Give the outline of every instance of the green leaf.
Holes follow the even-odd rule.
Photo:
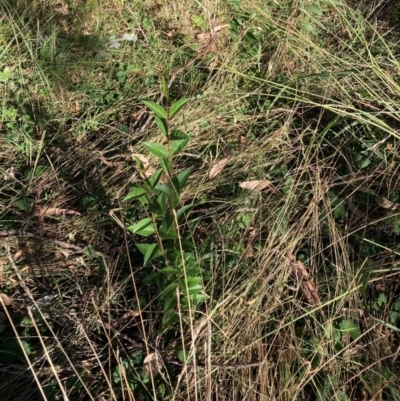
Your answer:
[[[158,203],[161,209],[162,213],[165,213],[166,201],[166,197],[164,193],[162,193],[158,196],[157,200],[157,204]]]
[[[152,234],[155,232],[154,226],[152,224],[152,219],[150,218],[145,218],[143,219],[137,223],[129,227],[128,226],[128,230],[136,234],[142,235],[145,236]]]
[[[172,183],[173,185],[176,190],[177,194],[179,195],[181,191],[184,187],[190,175],[191,170],[190,169],[186,169],[177,174],[174,178],[173,176]]]
[[[160,191],[168,195],[171,193],[170,187],[166,186],[168,185],[162,184],[157,184],[155,187],[155,189]]]
[[[175,309],[177,305],[177,301],[176,297],[169,297],[164,301],[163,310],[165,312],[169,310],[175,310]]]
[[[146,191],[142,188],[136,187],[132,187],[131,191],[124,197],[123,202],[141,197],[141,196],[146,195]]]
[[[167,113],[165,109],[161,106],[156,103],[149,101],[142,101],[143,104],[156,114],[159,118],[166,119],[167,117]]]
[[[160,163],[162,167],[166,174],[170,176],[172,173],[172,166],[171,161],[167,158],[162,158],[164,159],[160,159]]]
[[[144,143],[145,147],[153,154],[158,157],[163,158],[168,158],[168,152],[166,148],[163,145],[155,143],[145,142]]]
[[[304,29],[309,32],[314,34],[318,32],[317,31],[313,25],[309,23],[304,23],[303,26]]]
[[[193,359],[192,357],[188,358],[189,352],[189,351],[182,350],[178,350],[177,352],[177,356],[179,360],[183,363],[191,363]]]
[[[200,294],[195,294],[190,296],[191,303],[196,306],[203,302],[208,298],[207,295],[198,293]]]
[[[306,7],[308,11],[317,15],[321,16],[323,13],[321,9],[315,3],[311,3],[306,6]]]
[[[136,243],[135,245],[142,254],[145,255],[147,251],[152,244],[144,243]]]
[[[159,181],[163,172],[163,169],[161,168],[157,170],[153,173],[153,175],[149,178],[149,182],[152,187],[155,187]]]
[[[198,263],[191,263],[186,266],[186,274],[189,276],[193,276],[201,273],[201,269]]]
[[[27,198],[22,198],[16,201],[15,201],[14,205],[18,207],[20,210],[24,211],[28,211],[29,209],[29,204],[27,200]]]
[[[177,274],[179,272],[178,269],[174,268],[170,266],[166,266],[168,267],[165,267],[159,270],[160,273],[168,275],[175,274]]]
[[[171,149],[171,153],[173,156],[177,154],[183,150],[186,146],[189,141],[190,138],[185,138],[187,139],[180,140],[176,140],[172,142]]]
[[[175,209],[179,204],[179,194],[176,194],[175,190],[173,193],[172,191],[168,197],[169,203],[169,204],[172,209]]]
[[[168,136],[168,128],[167,123],[165,119],[162,119],[156,115],[155,118],[156,124],[160,131],[162,133],[166,136]]]
[[[159,231],[159,235],[162,240],[178,239],[178,234],[174,229],[172,226],[167,229],[168,230],[160,228]]]
[[[184,292],[186,295],[188,290],[188,295],[194,295],[199,293],[202,291],[202,287],[201,283],[202,281],[201,277],[188,277],[186,281],[184,280],[180,280],[179,285],[183,293]]]
[[[156,257],[161,255],[161,252],[158,244],[156,243],[149,245],[144,258],[144,263],[145,265],[149,262]]]
[[[185,217],[187,218],[190,212],[194,207],[196,205],[187,205],[185,206],[184,206],[177,211],[177,217],[178,223],[181,223]]]
[[[162,323],[164,327],[168,326],[172,326],[179,321],[179,317],[177,313],[173,310],[168,310],[168,311],[164,313],[163,319]]]
[[[177,284],[178,283],[174,282],[170,284],[169,284],[160,295],[160,298],[166,300],[164,299],[172,298],[170,297],[175,298],[176,296],[175,291],[176,293]]]
[[[189,135],[185,134],[183,131],[176,129],[175,129],[171,131],[170,138],[172,140],[179,140],[183,139],[190,138]]]
[[[347,334],[354,340],[361,336],[361,331],[358,324],[353,321],[349,320],[342,320],[339,326],[341,331]]]
[[[170,118],[171,118],[179,112],[185,104],[189,102],[191,100],[188,98],[182,98],[176,102],[171,106],[169,114]]]

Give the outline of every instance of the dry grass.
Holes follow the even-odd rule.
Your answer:
[[[0,255],[1,291],[19,302],[9,305],[3,302],[0,393],[3,400],[81,399],[102,400],[189,399],[198,400],[396,400],[399,394],[398,367],[398,328],[388,325],[398,293],[396,211],[382,210],[373,197],[366,203],[364,187],[398,203],[398,96],[399,66],[396,54],[397,32],[387,30],[391,22],[382,18],[383,2],[366,5],[361,14],[342,2],[317,2],[323,14],[310,10],[308,2],[301,0],[274,5],[242,0],[239,12],[228,2],[209,1],[204,4],[148,1],[131,4],[127,2],[19,2],[15,9],[5,5],[0,32],[2,74],[11,74],[2,84],[0,174],[9,177],[1,183],[0,230],[23,229],[33,237],[2,235]],[[127,235],[121,200],[139,177],[129,156],[130,148],[144,154],[143,140],[162,141],[154,124],[142,112],[141,99],[158,99],[159,76],[185,66],[202,50],[208,29],[232,23],[217,33],[216,44],[178,75],[173,87],[174,97],[194,97],[175,126],[193,135],[189,146],[176,162],[177,167],[194,169],[183,199],[198,202],[191,219],[198,224],[192,233],[206,277],[204,290],[210,298],[195,312],[181,311],[181,326],[172,331],[161,327],[157,292],[142,282],[148,271],[135,251],[134,238]],[[306,269],[322,302],[311,302],[304,290],[304,280],[290,262],[290,254]],[[143,374],[143,357],[158,351],[165,367],[155,380]],[[137,44],[124,43],[115,50],[101,38],[132,31],[138,34]],[[248,191],[239,188],[240,181],[269,179],[274,190]],[[196,359],[197,367],[178,365],[177,351],[185,347]],[[388,300],[370,317],[363,301],[373,304],[381,292]],[[228,157],[226,167],[212,180],[208,175],[214,163]],[[37,304],[46,295],[55,295],[52,308],[41,311]],[[43,215],[37,212],[46,208],[60,208],[80,213]],[[345,332],[347,322],[353,322],[361,334],[356,338]],[[100,156],[122,164],[105,164]]]

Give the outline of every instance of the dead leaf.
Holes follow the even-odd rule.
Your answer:
[[[200,41],[202,41],[209,38],[212,34],[213,35],[222,30],[229,28],[231,26],[228,24],[224,24],[215,27],[210,31],[212,32],[199,33],[195,35],[196,39]]]
[[[287,347],[289,348],[279,350],[279,360],[285,362],[290,363],[296,360],[297,359],[297,355],[296,348],[291,344]]]
[[[214,27],[213,32],[216,33],[220,31],[221,30],[226,29],[230,27],[230,24],[225,24],[221,25]]]
[[[209,173],[209,178],[212,179],[214,178],[222,172],[229,159],[230,158],[224,158],[216,163],[211,169]]]
[[[385,197],[377,196],[376,199],[376,203],[381,207],[388,210],[392,210],[393,211],[398,209],[398,205],[397,205],[386,198]]]
[[[16,261],[20,258],[21,258],[24,252],[22,251],[24,250],[19,249],[21,250],[19,250],[14,254],[13,259],[15,261]]]
[[[2,300],[1,302],[0,300],[0,305],[5,304],[3,305],[9,306],[19,304],[19,301],[3,293],[0,293],[0,297]]]
[[[148,354],[145,358],[143,362],[143,367],[144,371],[149,378],[153,378],[154,379],[160,372],[163,366],[162,360],[160,355],[156,352],[154,353]]]
[[[246,181],[239,184],[240,187],[242,188],[260,192],[261,191],[267,188],[271,189],[270,185],[271,187],[272,182],[267,180],[256,180],[254,181]]]
[[[144,168],[147,169],[150,165],[150,163],[146,156],[145,156],[141,154],[136,153],[132,153],[131,155],[134,161],[136,157],[141,163],[142,163]],[[130,147],[131,151],[132,151],[132,146],[131,149]]]
[[[301,288],[304,295],[310,305],[321,305],[321,302],[316,285],[309,274],[304,264],[300,261],[295,259],[294,255],[288,254],[289,263],[297,278],[300,282]]]
[[[80,215],[80,213],[76,211],[67,209],[55,208],[49,207],[47,208],[37,207],[34,214],[36,216],[42,217],[46,216],[55,215]]]
[[[4,176],[4,180],[7,181],[14,181],[16,180],[14,167],[11,167],[5,171]]]

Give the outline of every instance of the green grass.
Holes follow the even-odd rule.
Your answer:
[[[400,66],[397,53],[399,8],[391,2],[293,1],[160,2],[152,1],[17,1],[2,2],[0,25],[0,280],[3,308],[0,312],[0,399],[5,400],[213,400],[397,400],[400,394],[399,367],[400,292],[398,282],[400,245],[400,187],[398,178]],[[164,327],[160,292],[145,280],[159,265],[145,264],[135,245],[140,239],[125,229],[140,218],[143,209],[128,208],[122,201],[133,185],[142,182],[131,153],[143,154],[155,165],[142,142],[166,143],[140,101],[159,101],[162,77],[177,73],[171,88],[171,99],[192,98],[182,114],[173,121],[173,127],[192,135],[187,149],[174,160],[177,171],[191,167],[192,173],[182,195],[182,203],[196,205],[181,233],[190,236],[202,274],[205,302],[187,311],[178,303],[179,323]],[[163,367],[157,377],[146,376],[144,357],[159,352]],[[308,282],[294,272],[301,263],[306,269],[322,302],[312,302],[304,289]],[[270,180],[270,185],[261,192],[240,188],[240,182]],[[229,158],[221,172],[210,180],[211,167],[224,158]],[[33,309],[47,295],[54,296],[50,307]],[[215,42],[209,47],[207,32],[218,26]],[[184,349],[198,366],[183,363]],[[122,41],[122,34],[137,34],[137,41]],[[255,367],[244,366],[254,361],[265,361]],[[112,47],[113,37],[119,41],[119,47]],[[10,230],[25,230],[20,237]],[[288,262],[292,253],[297,263]]]

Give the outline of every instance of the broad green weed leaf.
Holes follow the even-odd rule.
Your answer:
[[[166,287],[160,295],[161,299],[163,299],[165,300],[169,298],[175,298],[176,294],[175,294],[177,286],[177,282],[173,282]]]
[[[164,327],[167,326],[172,326],[178,322],[179,321],[179,317],[176,311],[172,309],[167,311],[164,314],[162,323]]]
[[[342,320],[340,324],[340,329],[343,333],[347,334],[354,340],[361,336],[361,331],[358,324],[353,321],[349,320]]]
[[[177,352],[177,356],[179,360],[183,363],[191,363],[193,358],[192,357],[188,358],[189,354],[189,351],[182,350],[178,350]]]
[[[172,165],[169,159],[167,158],[162,158],[161,160],[160,158],[160,163],[163,169],[166,173],[166,174],[170,176],[172,173]]]
[[[195,205],[187,205],[185,206],[184,206],[177,211],[177,217],[178,223],[181,223],[186,216],[187,219],[189,212],[193,209]]]
[[[170,117],[171,118],[179,112],[185,104],[189,102],[191,100],[188,98],[182,98],[176,102],[171,106],[169,115]]]
[[[165,193],[162,193],[158,196],[157,201],[158,205],[159,205],[162,212],[163,213],[165,213],[166,197]]]
[[[177,174],[172,180],[173,185],[177,192],[179,194],[186,184],[187,181],[189,177],[191,171],[190,169],[186,169]]]
[[[306,6],[306,7],[308,11],[314,14],[321,16],[323,13],[322,11],[317,4],[313,3],[311,3]]]
[[[203,302],[208,298],[206,295],[202,294],[195,294],[191,296],[190,295],[190,299],[193,305],[198,305]]]
[[[309,23],[304,23],[303,26],[305,30],[309,32],[314,34],[318,32],[317,31],[313,25]]]
[[[180,130],[176,129],[175,129],[171,131],[170,138],[172,140],[180,140],[188,138],[190,138],[189,135],[186,134]]]
[[[136,243],[135,245],[142,254],[145,255],[147,251],[152,244],[142,243]]]
[[[132,187],[131,191],[124,197],[123,202],[141,197],[141,196],[146,195],[146,191],[142,188],[136,187]]]
[[[163,184],[157,184],[155,187],[155,189],[160,191],[168,195],[170,194],[170,189],[167,185]]]
[[[173,227],[169,227],[167,230],[160,228],[159,232],[158,233],[161,239],[164,240],[176,239],[178,238],[178,234],[174,229]]]
[[[156,103],[149,101],[142,101],[143,104],[156,114],[159,118],[164,119],[168,118],[167,117],[167,113],[165,109],[161,106]]]
[[[171,147],[171,151],[172,155],[175,155],[182,151],[186,146],[190,138],[188,138],[181,140],[177,140],[173,141]]]
[[[168,152],[166,148],[163,145],[155,143],[148,142],[144,142],[145,147],[153,154],[158,157],[163,158],[168,158]]]
[[[149,179],[150,185],[154,188],[158,183],[160,179],[163,172],[163,169],[161,168],[157,170],[153,173],[153,174]]]
[[[166,136],[168,136],[168,128],[166,120],[161,118],[160,117],[156,115],[155,118],[156,124],[160,131],[162,133]]]
[[[164,312],[165,312],[172,309],[173,310],[176,308],[177,304],[177,300],[175,296],[169,296],[164,302],[163,308]],[[174,289],[175,291],[176,286],[175,282],[174,284],[173,282]]]
[[[140,230],[135,233],[142,236],[148,236],[155,233],[155,229],[153,225],[150,225]]]
[[[187,281],[185,283],[185,280],[180,280],[179,285],[182,291],[186,294],[188,289],[188,294],[190,295],[194,295],[199,293],[202,291],[202,287],[201,283],[202,281],[201,277],[187,277]]]
[[[172,192],[171,192],[168,198],[170,207],[173,209],[175,209],[179,204],[179,194],[178,194],[174,191]]]
[[[156,257],[161,255],[161,252],[158,244],[156,243],[154,243],[149,246],[144,257],[144,264],[146,264]]]
[[[152,219],[150,218],[145,218],[143,219],[137,223],[129,227],[128,226],[128,230],[134,233],[142,235],[149,235],[153,233],[154,233],[154,228],[152,225]]]
[[[177,269],[170,266],[167,266],[167,267],[160,269],[159,272],[163,274],[169,275],[178,273],[178,270]]]

